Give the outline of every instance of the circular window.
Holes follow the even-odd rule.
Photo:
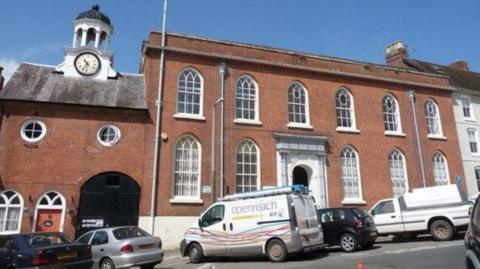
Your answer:
[[[101,127],[99,131],[98,130],[97,138],[100,143],[105,146],[112,146],[118,142],[121,136],[120,130],[115,126],[111,125],[106,125],[102,127]]]
[[[41,140],[46,134],[47,128],[46,130],[46,126],[42,121],[36,120],[29,120],[25,122],[24,122],[21,128],[21,135],[22,139],[28,142],[37,142]]]

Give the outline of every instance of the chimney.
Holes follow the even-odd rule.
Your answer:
[[[5,78],[2,76],[3,67],[0,66],[0,92],[3,88]]]
[[[402,60],[405,58],[408,58],[408,54],[407,49],[405,43],[402,42],[404,41],[396,41],[386,47],[386,61],[388,65],[395,66],[405,66]]]
[[[467,62],[463,60],[460,60],[453,63],[449,64],[449,66],[455,69],[461,70],[464,71],[470,71],[469,68],[468,64]]]

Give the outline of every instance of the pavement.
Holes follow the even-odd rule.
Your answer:
[[[264,256],[242,257],[210,258],[205,263],[199,264],[191,264],[187,257],[181,257],[178,249],[174,250],[166,250],[164,262],[155,268],[161,269],[221,269],[260,268],[277,269],[295,268],[304,269],[315,268],[328,269],[332,268],[350,269],[348,268],[356,269],[361,260],[365,269],[404,268],[412,269],[437,268],[465,268],[464,257],[465,259],[465,248],[463,244],[463,234],[452,241],[440,242],[432,241],[431,236],[423,236],[413,240],[395,240],[391,237],[382,237],[378,239],[375,245],[372,249],[349,253],[342,252],[339,247],[329,247],[325,251],[313,253],[306,256],[300,255],[294,255],[283,263],[271,263]]]

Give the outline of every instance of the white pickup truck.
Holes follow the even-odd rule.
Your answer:
[[[451,240],[457,231],[464,230],[468,227],[469,217],[469,208],[473,205],[468,200],[463,190],[458,186],[453,184],[449,185],[414,189],[396,198],[387,199],[381,200],[375,204],[369,212],[374,216],[375,224],[380,235],[396,235],[406,239],[415,237],[417,234],[428,233],[432,234],[434,240]]]

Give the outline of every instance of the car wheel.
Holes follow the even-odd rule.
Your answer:
[[[271,262],[282,262],[286,260],[288,252],[284,244],[281,240],[275,239],[273,239],[267,244],[266,251],[267,256]]]
[[[189,248],[188,255],[189,253],[189,258],[191,263],[199,263],[204,257],[204,255],[202,247],[197,243],[192,243]]]
[[[343,251],[344,250],[346,252],[353,252],[357,250],[358,246],[357,240],[354,235],[353,235],[349,233],[344,233],[340,238],[340,245]]]
[[[106,258],[102,260],[99,267],[101,268],[99,269],[115,269],[115,266],[112,260],[108,258]]]
[[[448,222],[444,220],[436,220],[431,224],[430,228],[430,232],[435,240],[439,241],[443,241],[450,240],[453,238],[454,234],[453,228],[451,224]]]

